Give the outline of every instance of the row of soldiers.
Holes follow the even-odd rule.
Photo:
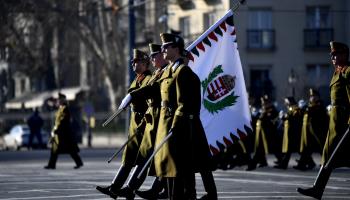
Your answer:
[[[254,152],[253,157],[249,163],[247,170],[254,170],[257,166],[262,167],[267,166],[266,154],[274,154],[276,159],[274,168],[287,169],[292,153],[296,152],[300,153],[300,157],[297,161],[298,165],[292,167],[299,170],[306,170],[313,169],[316,165],[312,157],[312,152],[321,152],[323,147],[328,129],[328,125],[329,119],[327,110],[320,98],[320,93],[316,90],[310,88],[308,104],[304,104],[301,100],[298,104],[293,97],[287,97],[283,100],[285,101],[286,111],[278,111],[276,107],[266,94],[261,99],[261,112],[252,114],[253,129],[255,134],[254,139]]]
[[[275,168],[286,169],[292,152],[299,150],[301,155],[297,162],[296,169],[305,170],[313,168],[315,164],[311,156],[314,150],[322,151],[322,156],[320,168],[314,183],[311,187],[305,188],[298,187],[296,191],[303,195],[312,197],[316,199],[321,199],[325,190],[327,184],[333,170],[342,167],[350,167],[350,161],[348,156],[350,141],[349,135],[350,115],[350,76],[349,47],[345,44],[340,42],[330,41],[330,55],[331,61],[334,67],[334,72],[330,84],[330,96],[331,104],[328,112],[322,104],[318,92],[310,89],[310,96],[308,105],[305,110],[302,106],[298,107],[294,99],[289,97],[284,100],[287,108],[287,113],[279,115],[281,120],[278,120],[278,112],[270,100],[266,97],[261,98],[262,106],[262,113],[253,117],[254,123],[255,134],[249,134],[255,136],[254,155],[248,166],[248,170],[253,170],[258,166],[262,167],[267,165],[266,158],[266,153],[273,153],[277,157]],[[245,163],[250,158],[244,144],[237,142],[233,147],[227,148],[228,156],[232,151],[237,150],[239,156],[232,160],[236,160],[233,165]],[[275,140],[279,136],[276,126],[276,121],[282,121],[282,134],[281,142]]]
[[[176,34],[160,33],[162,44],[150,44],[150,55],[140,50],[134,49],[132,64],[133,70],[136,74],[136,79],[131,83],[128,93],[118,108],[123,111],[130,103],[131,111],[128,141],[123,153],[121,165],[111,184],[107,186],[96,186],[97,190],[115,199],[122,197],[129,199],[135,199],[135,194],[146,199],[161,199],[165,198],[181,200],[187,200],[197,199],[195,185],[195,173],[201,174],[206,192],[200,199],[217,199],[217,193],[211,167],[212,159],[206,137],[199,116],[201,101],[200,81],[196,74],[187,66],[188,61],[186,57],[187,52],[184,48],[184,40]],[[156,177],[150,189],[145,191],[138,190],[148,175]],[[153,73],[149,70],[150,61],[156,69]],[[130,174],[130,178],[123,188],[123,186]],[[149,160],[154,161],[149,164]],[[134,168],[133,174],[130,172]]]
[[[298,152],[301,156],[296,160],[298,164],[292,167],[303,171],[313,169],[316,165],[312,157],[313,152],[321,153],[324,145],[328,129],[329,117],[327,109],[323,103],[317,90],[310,88],[308,103],[301,101],[297,102],[293,97],[287,97],[284,99],[285,109],[279,111],[267,94],[260,98],[261,108],[251,107],[252,125],[252,129],[245,138],[238,138],[233,135],[231,137],[233,144],[229,146],[222,145],[218,143],[221,152],[214,156],[214,167],[226,170],[238,166],[249,165],[246,169],[248,171],[254,170],[258,167],[266,167],[268,164],[266,155],[273,154],[276,158],[274,168],[287,169],[292,153]]]

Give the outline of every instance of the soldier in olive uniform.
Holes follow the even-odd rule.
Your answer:
[[[58,154],[63,154],[67,153],[71,155],[76,164],[75,169],[77,169],[84,165],[78,153],[79,152],[79,148],[76,142],[71,129],[71,117],[66,98],[65,94],[59,93],[58,103],[59,105],[57,113],[56,111],[55,122],[54,127],[51,134],[52,134],[51,143],[52,143],[51,150],[50,158],[47,166],[43,167],[46,169],[55,169],[58,156]]]
[[[154,144],[158,126],[160,107],[160,94],[156,94],[156,95],[145,98],[145,96],[141,96],[133,99],[133,101],[143,99],[147,102],[148,108],[144,116],[144,121],[145,125],[143,137],[141,142],[135,164],[138,166],[132,176],[129,180],[126,187],[122,188],[119,192],[119,195],[127,198],[128,199],[132,199],[135,195],[134,191],[140,188],[145,179],[147,175],[147,171],[144,171],[139,180],[138,177],[142,169],[153,152],[154,148]],[[153,65],[156,69],[147,84],[147,85],[151,85],[160,78],[165,68],[168,63],[163,57],[161,51],[161,45],[153,44],[149,44],[151,61]],[[160,191],[166,186],[166,182],[159,177],[154,180],[151,190],[147,191],[136,191],[138,195],[144,198],[149,199],[157,199]],[[165,189],[160,197],[167,197],[167,190]],[[154,175],[153,169],[148,175]],[[137,92],[137,89],[131,92]]]
[[[187,66],[183,64],[184,62],[181,56],[185,53],[184,48],[184,42],[182,38],[176,35],[163,33],[165,34],[161,34],[163,53],[164,58],[170,62],[166,70],[161,77],[162,81],[160,83],[162,106],[160,113],[160,118],[156,141],[158,145],[168,134],[171,129],[173,135],[155,156],[155,167],[157,175],[168,179],[169,199],[196,199],[195,192],[195,184],[194,173],[207,169],[210,157],[210,152],[206,137],[199,117],[201,104],[201,98],[200,81],[196,74]]]
[[[159,146],[170,133],[172,134],[160,149],[154,158],[154,163],[156,176],[167,179],[170,199],[186,200],[187,199],[196,199],[194,173],[208,170],[211,155],[204,131],[199,116],[201,101],[200,81],[196,75],[189,67],[185,65],[182,57],[185,53],[183,39],[177,35],[161,33],[162,45],[162,52],[164,57],[169,63],[159,80],[141,90],[130,93],[132,99],[137,99],[143,96],[153,96],[160,93],[161,101],[161,105],[158,128],[154,146]]]
[[[289,97],[285,98],[285,104],[288,110],[286,115],[281,119],[284,120],[284,125],[282,145],[282,154],[283,154],[280,162],[274,166],[275,168],[282,169],[287,169],[290,158],[292,153],[294,152],[298,152],[299,148],[301,133],[303,117],[303,113],[301,109],[302,108],[299,108],[294,98],[295,97]]]
[[[311,169],[315,167],[315,163],[312,158],[312,154],[314,151],[321,152],[324,144],[324,140],[328,129],[328,120],[329,120],[328,116],[327,111],[321,100],[318,92],[313,89],[309,89],[309,101],[308,105],[304,114],[303,121],[302,132],[300,144],[300,157],[296,166],[293,166],[294,169],[303,170],[307,170]]]
[[[260,116],[256,122],[255,131],[255,138],[254,155],[248,166],[247,171],[254,170],[259,163],[258,167],[264,167],[268,165],[266,158],[267,153],[274,153],[279,160],[279,153],[278,149],[280,142],[279,138],[277,134],[277,125],[276,125],[278,118],[278,112],[276,108],[272,103],[268,96],[264,95],[261,99],[262,109]]]
[[[135,162],[143,135],[144,127],[145,123],[141,123],[148,106],[145,100],[141,99],[137,99],[131,103],[131,112],[129,130],[128,139],[130,139],[123,152],[122,160],[122,164],[119,169],[117,173],[110,186],[97,186],[96,189],[102,193],[109,195],[113,198],[117,198],[119,196],[119,192],[126,180],[133,167],[135,166]],[[151,75],[149,68],[149,59],[146,53],[140,50],[134,49],[133,53],[133,57],[132,64],[133,70],[136,74],[135,78],[128,89],[128,93],[137,89],[143,87],[147,84],[150,79]]]
[[[312,188],[305,189],[299,188],[296,190],[300,193],[304,195],[313,197],[317,199],[321,199],[326,185],[333,169],[341,167],[349,167],[350,165],[348,153],[350,144],[349,137],[345,137],[342,143],[339,142],[348,128],[349,128],[350,120],[349,118],[350,114],[350,69],[348,60],[349,58],[349,49],[347,45],[339,42],[330,42],[331,52],[331,59],[335,69],[330,85],[330,93],[332,106],[330,113],[329,128],[323,151],[320,170]],[[339,148],[330,160],[331,156],[338,144],[339,143]]]

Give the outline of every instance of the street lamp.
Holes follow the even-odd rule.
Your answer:
[[[297,81],[297,79],[296,75],[293,68],[292,70],[291,68],[291,71],[288,77],[288,82],[292,87],[292,96],[295,97],[295,85]]]

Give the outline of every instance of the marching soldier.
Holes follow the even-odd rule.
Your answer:
[[[315,163],[312,158],[312,154],[314,151],[321,152],[328,127],[328,116],[327,111],[322,102],[319,93],[313,89],[309,89],[309,102],[303,117],[303,122],[301,139],[300,144],[300,157],[296,166],[293,166],[294,169],[303,170],[307,170],[315,168]]]
[[[184,62],[182,56],[185,56],[184,43],[183,39],[177,35],[165,33],[161,34],[163,56],[169,63],[159,80],[153,84],[141,90],[130,93],[131,99],[136,99],[142,96],[152,96],[160,93],[161,101],[161,106],[155,146],[157,147],[161,144],[163,144],[154,158],[154,163],[156,176],[167,179],[169,194],[169,198],[179,200],[196,199],[194,172],[210,171],[208,163],[210,162],[210,151],[202,125],[199,116],[201,104],[201,96],[200,83],[199,79],[196,75]],[[213,178],[211,183],[215,185]],[[216,199],[215,197],[211,197],[208,199]]]
[[[286,98],[285,99],[285,104],[288,110],[286,115],[284,116],[282,120],[284,120],[284,127],[282,145],[282,157],[280,162],[274,166],[275,168],[282,169],[287,169],[290,158],[292,153],[298,151],[300,142],[301,132],[302,127],[303,113],[301,109],[298,106],[294,98],[295,97],[288,97]]]
[[[147,98],[145,96],[141,96],[137,98],[132,98],[138,100],[144,98],[147,102],[148,108],[144,116],[145,126],[144,132],[142,140],[140,144],[139,151],[136,159],[136,163],[137,167],[133,175],[129,180],[126,187],[122,188],[119,192],[119,195],[130,199],[134,198],[134,192],[143,198],[148,199],[155,199],[159,198],[159,191],[160,193],[162,189],[166,190],[160,195],[161,198],[167,197],[166,182],[159,177],[155,179],[150,190],[144,191],[137,191],[144,181],[148,171],[144,171],[139,180],[137,177],[149,158],[153,152],[155,139],[157,131],[159,118],[160,106],[160,94],[156,94]],[[151,61],[153,65],[156,69],[147,84],[150,85],[157,81],[161,76],[165,68],[168,63],[163,57],[161,50],[161,45],[153,44],[149,44]],[[154,176],[154,169],[148,174]],[[137,90],[132,91],[135,93]]]
[[[303,195],[310,196],[317,199],[321,199],[326,185],[333,169],[341,167],[349,167],[350,165],[348,153],[350,144],[349,137],[343,137],[345,133],[348,133],[350,121],[350,69],[348,60],[349,58],[349,49],[347,45],[339,42],[330,42],[331,52],[331,59],[335,69],[330,85],[330,92],[332,107],[331,107],[328,132],[323,151],[320,170],[313,186],[306,189],[298,188],[297,191]],[[337,150],[335,152],[336,146]]]
[[[68,108],[68,105],[65,94],[59,93],[58,102],[59,106],[55,116],[55,122],[54,127],[51,134],[52,134],[51,143],[52,143],[51,150],[50,158],[47,166],[43,167],[46,169],[55,169],[57,160],[58,158],[58,154],[62,154],[67,153],[71,155],[76,164],[75,169],[77,169],[83,166],[83,163],[78,153],[79,152],[79,148],[72,134],[71,125],[70,127],[71,121],[71,116],[70,112]]]
[[[125,148],[123,152],[122,160],[122,164],[119,169],[117,173],[110,186],[97,186],[96,189],[102,193],[109,195],[113,198],[117,198],[120,194],[119,195],[120,190],[127,178],[132,169],[135,165],[135,160],[138,153],[140,143],[142,139],[144,128],[144,123],[142,123],[142,120],[146,111],[147,107],[146,101],[142,99],[137,99],[131,103],[131,112],[128,138],[132,138]],[[131,84],[129,90],[128,88],[128,93],[139,88],[143,87],[147,84],[150,79],[151,75],[149,68],[149,59],[146,53],[140,50],[134,49],[133,54],[132,66],[136,76],[134,80]]]
[[[255,140],[254,155],[248,166],[247,171],[254,170],[259,163],[258,167],[264,167],[268,165],[266,158],[266,154],[270,153],[274,153],[279,161],[278,147],[280,143],[277,132],[277,127],[276,123],[278,118],[278,112],[276,108],[272,103],[268,96],[264,95],[261,99],[262,111],[256,122],[255,131]]]

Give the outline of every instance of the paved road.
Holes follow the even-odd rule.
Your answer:
[[[94,190],[96,185],[105,185],[110,183],[120,163],[120,158],[108,165],[106,161],[115,149],[83,149],[81,153],[84,161],[84,167],[77,170],[73,169],[74,164],[70,157],[64,155],[60,156],[58,162],[56,170],[44,170],[43,167],[46,163],[49,155],[49,150],[43,150],[12,152],[0,151],[0,200],[15,200],[48,199],[52,200],[59,199],[110,199]],[[248,172],[242,167],[227,171],[217,170],[214,174],[218,190],[219,199],[309,199],[298,194],[295,189],[298,186],[308,186],[312,184],[317,173],[317,169],[306,172],[300,172],[294,169],[282,170],[275,169],[271,167],[262,168]],[[350,199],[350,169],[339,169],[333,173],[325,192],[324,199]],[[201,181],[200,176],[196,176],[198,196],[202,195],[204,191]],[[148,178],[142,187],[147,189],[150,185],[152,180]],[[268,161],[271,166],[273,162],[272,156]],[[296,164],[293,160],[290,165]]]

